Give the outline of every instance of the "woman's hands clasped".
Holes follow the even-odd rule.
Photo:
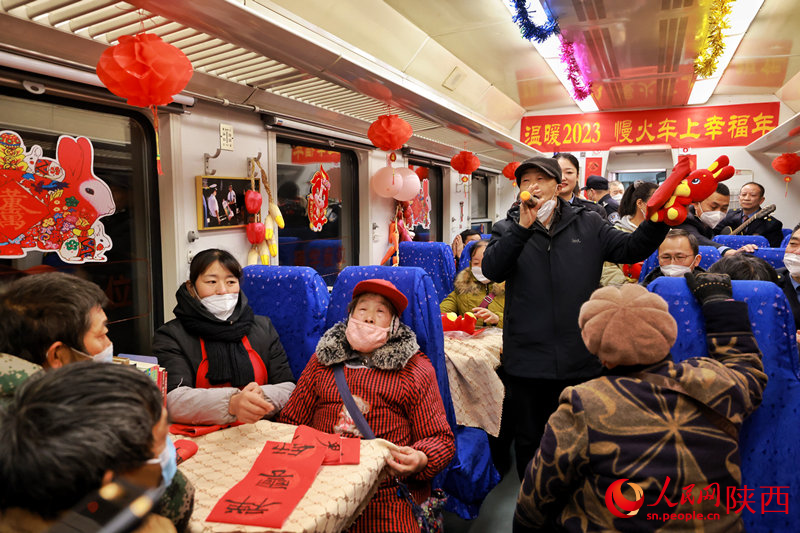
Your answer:
[[[237,420],[244,423],[254,423],[273,411],[274,407],[272,403],[267,400],[260,386],[256,382],[251,382],[240,391],[236,393],[231,397],[229,405],[229,413],[236,416]]]
[[[390,475],[401,477],[405,477],[421,471],[427,466],[428,459],[425,453],[408,446],[402,446],[395,450],[390,450],[391,456],[386,459]]]

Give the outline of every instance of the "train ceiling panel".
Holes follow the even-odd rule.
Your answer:
[[[442,101],[430,103],[415,97],[412,92],[393,91],[380,77],[348,79],[341,51],[322,50],[306,43],[301,47],[291,47],[302,38],[296,34],[294,43],[272,36],[270,28],[255,17],[247,23],[249,38],[233,39],[249,15],[234,3],[208,2],[207,9],[196,6],[209,21],[207,25],[191,24],[168,11],[156,13],[142,8],[153,8],[157,2],[118,2],[103,0],[0,0],[0,5],[8,15],[0,13],[0,27],[7,23],[9,15],[83,39],[70,41],[70,56],[59,55],[51,48],[36,49],[28,39],[20,49],[73,63],[82,61],[85,67],[91,67],[102,49],[96,45],[114,45],[120,36],[134,34],[144,30],[155,33],[187,54],[197,72],[213,77],[195,76],[187,91],[199,90],[199,95],[255,105],[265,100],[252,92],[230,91],[228,86],[215,86],[212,80],[216,78],[263,91],[272,95],[298,102],[333,114],[316,113],[295,118],[308,119],[345,115],[363,124],[354,133],[364,135],[369,124],[382,114],[397,113],[410,123],[426,148],[430,150],[431,142],[449,147],[453,153],[467,145],[479,153],[492,151],[493,166],[500,167],[508,161],[537,153],[509,137],[510,130],[495,126],[487,132],[474,113],[460,114]],[[474,97],[476,107],[499,108],[489,86],[479,88]],[[497,141],[513,144],[514,150],[498,150]],[[520,117],[506,111],[509,124],[514,124]],[[447,120],[443,120],[438,108],[445,107]],[[276,58],[265,55],[264,50],[276,51]],[[260,47],[248,46],[257,37]],[[234,22],[232,14],[241,15]],[[456,132],[448,127],[462,128]]]

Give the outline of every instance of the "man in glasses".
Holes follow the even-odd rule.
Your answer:
[[[697,237],[683,229],[671,229],[658,249],[659,266],[647,275],[640,283],[646,286],[655,279],[662,276],[677,277],[683,277],[686,272],[705,272],[698,266],[701,259]]]

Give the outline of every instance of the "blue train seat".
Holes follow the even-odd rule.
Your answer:
[[[784,227],[782,230],[783,238],[785,239],[793,233],[792,229]]]
[[[328,309],[326,326],[330,327],[347,317],[347,305],[351,300],[353,288],[361,280],[375,278],[390,280],[408,298],[409,304],[400,319],[415,332],[420,348],[430,360],[436,372],[438,384],[447,417],[456,437],[456,455],[451,463],[434,481],[434,485],[443,487],[448,494],[447,509],[457,513],[463,518],[471,519],[477,516],[481,503],[488,493],[499,481],[499,475],[492,464],[487,434],[481,429],[457,426],[454,413],[445,363],[444,340],[439,308],[439,299],[430,276],[422,269],[417,267],[352,266],[342,270],[334,284]]]
[[[781,243],[780,248],[781,248],[785,249],[787,246],[791,237],[791,231],[788,235],[784,234],[784,238],[783,239]],[[784,229],[784,233],[785,233],[786,229]]]
[[[697,248],[701,257],[699,265],[702,268],[706,270],[715,262],[720,259],[720,254],[716,248],[712,246],[702,245]],[[659,266],[658,255],[658,250],[655,250],[643,263],[642,269],[639,280],[643,279],[653,270]]]
[[[470,263],[470,256],[472,248],[477,241],[469,241],[464,247],[460,256],[458,264],[458,272],[468,267]]]
[[[740,436],[740,450],[742,465],[742,484],[757,490],[756,499],[760,487],[781,486],[796,499],[800,487],[800,471],[794,465],[800,464],[800,427],[797,423],[797,414],[800,409],[800,362],[795,336],[795,328],[788,301],[779,287],[772,283],[760,281],[733,281],[733,299],[747,302],[750,320],[757,343],[763,354],[763,365],[769,379],[760,407],[744,422]],[[683,278],[659,278],[649,285],[648,289],[662,296],[667,302],[671,313],[678,323],[678,338],[671,352],[676,361],[707,354],[704,323],[699,305],[691,294]],[[746,531],[759,533],[793,530],[800,519],[800,507],[790,505],[787,513],[742,513]]]
[[[430,275],[440,302],[452,292],[456,273],[452,250],[448,244],[441,242],[423,242],[405,241],[399,243],[399,265],[409,267],[421,267]]]
[[[783,258],[786,251],[782,248],[772,248],[767,247],[763,248],[759,248],[752,254],[767,261],[774,269],[784,268]]]
[[[769,247],[769,241],[764,237],[760,235],[716,235],[712,240],[716,242],[732,248],[737,249],[746,244],[754,244],[760,247]]]
[[[317,272],[309,267],[251,265],[245,267],[241,287],[255,313],[269,317],[277,331],[288,358],[293,375],[297,379],[316,349],[317,342],[325,331],[325,320],[330,297],[325,283]]]

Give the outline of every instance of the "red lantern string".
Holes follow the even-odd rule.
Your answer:
[[[512,181],[516,181],[515,170],[520,166],[521,162],[511,162],[504,167],[502,171],[503,175],[508,179]]]
[[[385,151],[391,151],[400,149],[403,145],[413,135],[413,130],[409,123],[404,120],[397,115],[388,114],[379,116],[370,126],[368,130],[367,135],[371,142],[378,148]]]
[[[114,94],[126,99],[129,105],[150,108],[153,114],[156,139],[157,163],[158,173],[162,175],[158,137],[158,120],[156,106],[170,104],[174,95],[179,93],[185,88],[192,76],[193,71],[191,63],[183,52],[154,34],[140,33],[133,36],[125,35],[120,37],[119,43],[104,50],[96,66],[97,75],[106,87]]]
[[[793,153],[784,153],[775,158],[771,163],[773,168],[780,173],[785,175],[784,180],[786,184],[785,193],[785,197],[788,196],[788,188],[789,184],[792,180],[791,174],[793,174],[800,170],[800,155]]]

